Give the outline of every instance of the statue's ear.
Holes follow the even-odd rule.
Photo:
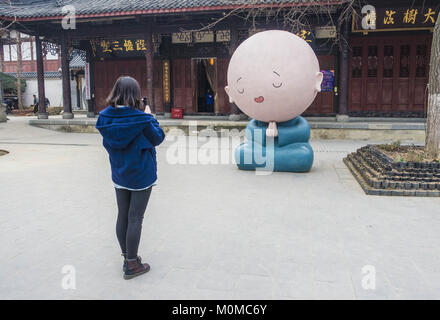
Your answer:
[[[318,92],[321,92],[321,86],[323,79],[323,74],[322,72],[318,72],[316,75],[316,86],[315,90]]]
[[[225,90],[229,97],[229,101],[230,103],[234,103],[232,96],[230,94],[230,89],[227,85],[225,88]]]

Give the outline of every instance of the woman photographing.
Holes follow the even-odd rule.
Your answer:
[[[124,279],[130,279],[149,271],[150,267],[147,263],[143,263],[138,255],[138,248],[140,242],[143,218],[151,194],[152,188],[155,184],[157,179],[157,167],[155,147],[164,141],[165,135],[157,121],[152,115],[146,98],[141,99],[141,93],[139,83],[133,78],[124,75],[117,80],[107,100],[108,107],[100,112],[96,125],[103,138],[103,144],[109,155],[113,183],[115,190],[118,209],[116,228],[117,237],[124,259],[123,269],[124,273]]]

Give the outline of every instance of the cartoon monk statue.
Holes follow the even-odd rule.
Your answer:
[[[318,60],[313,50],[307,42],[292,33],[284,31],[272,30],[258,33],[247,39],[237,48],[232,57],[229,65],[227,80],[229,85],[225,88],[231,102],[235,103],[244,113],[253,118],[248,124],[246,130],[247,141],[239,146],[235,151],[235,159],[239,169],[246,170],[261,170],[296,172],[308,172],[312,168],[314,156],[313,151],[309,143],[310,135],[310,127],[307,121],[300,115],[311,105],[321,88],[323,75],[320,71]],[[265,161],[272,155],[271,166]]]

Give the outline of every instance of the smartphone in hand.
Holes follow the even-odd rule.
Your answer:
[[[143,111],[146,113],[151,114],[151,110],[149,106],[148,98],[147,97],[143,97],[142,99],[142,103]]]

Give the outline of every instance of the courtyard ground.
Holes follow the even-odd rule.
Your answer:
[[[0,124],[0,148],[11,152],[0,159],[0,299],[316,299],[440,299],[440,198],[373,197],[365,194],[341,161],[345,155],[366,144],[362,141],[311,141],[316,155],[313,170],[307,174],[278,173],[263,175],[238,170],[234,164],[170,164],[170,149],[186,152],[193,148],[185,140],[164,142],[158,149],[159,181],[153,192],[145,218],[140,254],[152,267],[149,273],[129,281],[122,279],[122,262],[115,234],[116,206],[114,190],[111,183],[108,157],[99,134],[62,133],[29,126],[26,118],[12,116],[9,122]],[[63,286],[75,276],[75,289]],[[225,146],[221,152],[231,152],[232,146]]]

